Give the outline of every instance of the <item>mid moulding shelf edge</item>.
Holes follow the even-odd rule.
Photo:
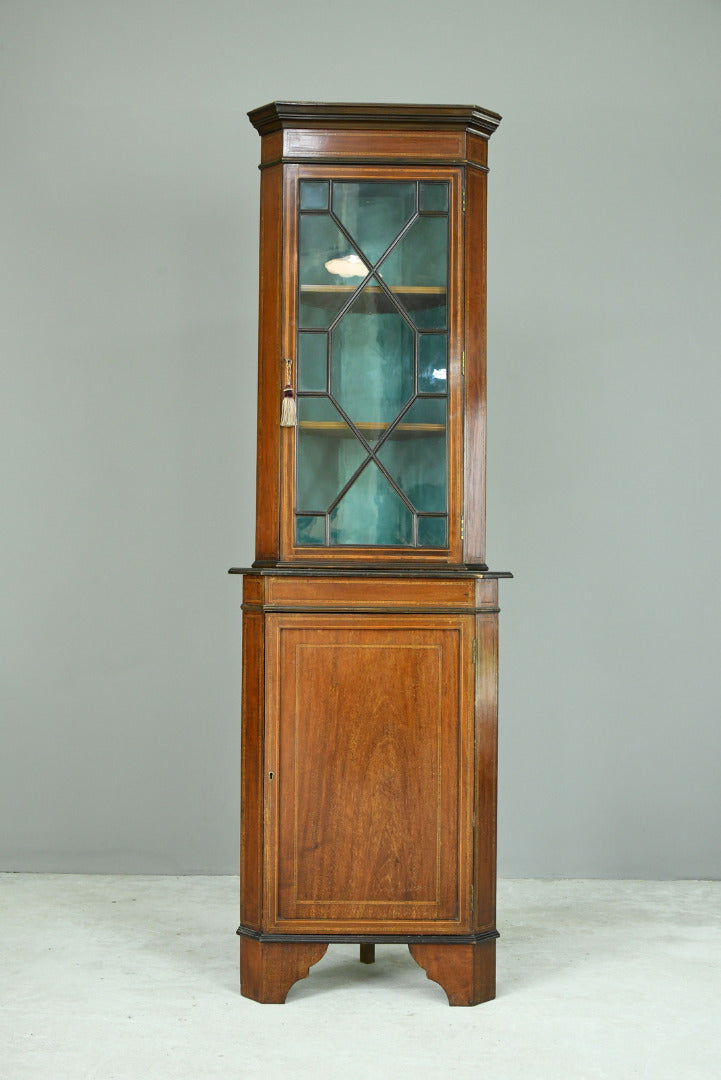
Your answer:
[[[358,289],[358,285],[351,285],[323,284],[319,285],[307,284],[300,284],[300,293],[352,293]],[[438,295],[444,295],[447,290],[445,286],[389,286],[391,293]],[[384,291],[380,285],[369,285],[364,287],[363,292],[379,293]]]
[[[304,429],[320,431],[347,431],[349,435],[353,433],[344,421],[318,421],[308,420],[299,422],[297,426]],[[401,423],[393,430],[411,433],[442,433],[446,431],[445,425],[432,423]],[[390,426],[388,422],[356,422],[354,427],[368,431],[384,431]]]

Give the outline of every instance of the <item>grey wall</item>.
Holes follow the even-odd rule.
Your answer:
[[[721,6],[712,0],[464,1],[449,5],[305,2],[4,0],[0,7],[1,300],[2,508],[0,868],[23,870],[229,873],[237,866],[240,649],[239,583],[224,571],[252,558],[259,141],[244,112],[273,99],[474,102],[505,114],[491,145],[489,257],[489,562],[517,576],[503,586],[499,870],[515,875],[721,876],[719,767],[721,696],[720,476]]]

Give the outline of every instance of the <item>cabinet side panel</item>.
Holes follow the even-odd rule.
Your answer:
[[[282,383],[281,358],[281,270],[282,248],[282,168],[278,166],[261,171],[260,259],[259,274],[259,345],[257,474],[256,497],[256,560],[277,560],[279,549],[279,500],[280,414]]]
[[[466,170],[465,258],[465,397],[466,401],[464,507],[464,562],[469,563],[483,563],[485,559],[485,464],[486,442],[486,174],[470,168]]]
[[[241,732],[241,845],[240,860],[241,902],[240,915],[242,925],[260,930],[262,910],[262,850],[264,758],[263,751],[264,681],[263,615],[258,612],[245,612],[243,622],[242,727]]]
[[[476,618],[477,651],[476,690],[476,730],[475,737],[476,761],[475,818],[475,882],[474,931],[495,930],[496,874],[497,761],[497,693],[498,651],[498,618],[496,614],[482,614]]]
[[[488,139],[468,132],[466,140],[466,156],[468,161],[485,168],[487,164]]]

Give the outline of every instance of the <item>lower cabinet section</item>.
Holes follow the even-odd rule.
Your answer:
[[[241,979],[243,994],[258,1001],[279,1002],[333,941],[358,941],[364,962],[372,962],[373,943],[403,940],[428,976],[443,985],[452,1004],[474,1004],[495,994],[495,862],[496,630],[495,585],[485,606],[467,592],[466,606],[444,611],[433,593],[434,610],[343,610],[342,588],[316,610],[279,610],[284,600],[266,601],[280,590],[253,577],[244,609],[244,680],[241,851]]]

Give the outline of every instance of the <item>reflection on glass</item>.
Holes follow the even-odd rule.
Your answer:
[[[307,397],[299,395],[297,403],[298,413],[296,452],[296,503],[298,512],[326,511],[367,455],[362,445],[343,420],[340,414],[327,397]]]
[[[352,236],[369,262],[374,265],[416,211],[416,183],[391,182],[387,183],[374,181],[362,182],[334,181],[333,186],[332,207],[339,220]]]
[[[325,263],[325,269],[330,273],[338,276],[343,279],[357,278],[361,279],[365,277],[370,269],[362,259],[356,253],[350,253],[344,256],[331,259]]]
[[[401,298],[417,326],[424,329],[444,328],[446,324],[446,305],[448,234],[448,220],[446,216],[421,217],[417,219],[382,263],[379,271],[388,285],[399,290]]]
[[[442,398],[417,399],[377,452],[378,457],[392,478],[417,511],[442,512],[447,511],[446,416],[446,400]]]
[[[445,393],[447,382],[447,336],[443,334],[436,335],[426,334],[420,334],[419,339],[418,389],[420,393]]]
[[[331,337],[331,393],[353,421],[359,425],[368,439],[374,441],[382,432],[382,424],[388,425],[413,395],[414,333],[392,301],[373,277],[334,328]]]
[[[330,515],[331,542],[335,544],[406,546],[412,542],[412,515],[373,461],[370,461]]]
[[[418,547],[443,547],[447,546],[447,516],[435,517],[418,516]]]
[[[329,195],[329,181],[322,181],[300,180],[300,206],[301,210],[326,210],[328,207]]]
[[[448,212],[448,182],[422,182],[419,186],[419,209],[423,212]]]
[[[325,528],[325,523],[326,519],[325,515],[298,515],[296,519],[296,542],[299,544],[324,545],[326,541]]]
[[[298,386],[298,391],[316,391],[325,392],[327,388],[327,360],[328,338],[325,333],[309,333],[299,332],[298,337],[298,352],[297,356]]]
[[[327,328],[348,300],[355,286],[327,269],[326,264],[347,255],[349,244],[331,217],[326,214],[301,214],[299,236],[299,325],[304,328]],[[354,285],[361,283],[357,278]]]

